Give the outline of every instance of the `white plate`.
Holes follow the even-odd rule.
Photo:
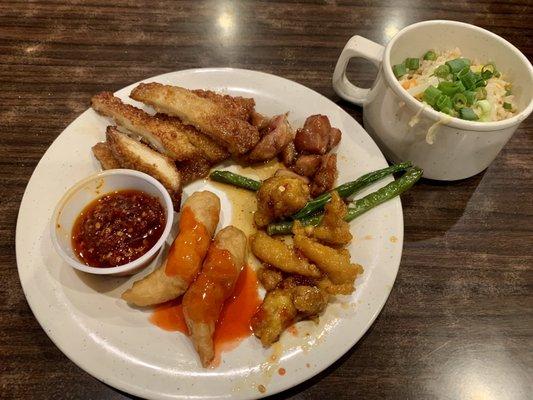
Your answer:
[[[282,391],[308,379],[327,367],[349,350],[372,324],[387,299],[398,271],[403,241],[403,220],[400,200],[396,198],[363,215],[351,224],[355,239],[350,247],[353,261],[363,265],[366,271],[356,282],[356,290],[352,296],[342,298],[330,305],[317,326],[310,321],[298,323],[299,337],[288,333],[282,336],[281,345],[264,350],[258,340],[251,336],[230,352],[224,353],[221,365],[215,369],[202,369],[191,344],[181,333],[163,331],[148,322],[149,312],[130,308],[118,297],[133,279],[97,277],[77,272],[63,262],[53,249],[49,233],[49,220],[55,205],[69,186],[99,169],[91,154],[90,147],[103,138],[107,120],[89,109],[68,126],[48,149],[35,170],[26,189],[19,212],[16,235],[16,248],[19,276],[29,305],[44,330],[63,353],[84,370],[104,382],[128,393],[152,399],[186,398],[256,398]],[[319,113],[327,115],[334,126],[341,129],[343,136],[338,150],[339,182],[345,182],[387,165],[382,153],[359,124],[344,111],[325,97],[297,83],[265,73],[235,69],[197,69],[169,73],[145,80],[195,88],[204,88],[255,98],[258,111],[270,115],[290,111],[290,122],[296,127],[301,126],[307,116]],[[229,224],[231,216],[231,204],[223,198],[221,226]],[[213,189],[209,182],[202,181],[186,187],[185,195],[200,188]],[[126,100],[132,85],[116,93]],[[273,352],[279,357],[276,362],[268,361]],[[277,374],[280,367],[287,371],[283,376]],[[264,385],[266,393],[258,392],[259,385]]]

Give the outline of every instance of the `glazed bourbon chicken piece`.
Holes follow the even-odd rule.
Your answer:
[[[284,149],[293,139],[293,131],[287,119],[287,114],[282,114],[271,119],[268,125],[265,129],[259,142],[252,150],[248,157],[250,161],[263,161],[272,159]]]
[[[321,163],[313,177],[313,181],[311,185],[311,193],[312,197],[318,196],[332,189],[338,174],[337,167],[337,158],[336,154],[327,154],[321,157]]]
[[[297,130],[294,142],[296,149],[299,153],[310,154],[317,154],[322,155],[333,148],[339,143],[341,136],[341,132],[336,128],[332,128],[327,116],[321,115],[312,115],[306,119],[303,128]]]

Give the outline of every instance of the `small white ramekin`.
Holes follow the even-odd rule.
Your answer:
[[[59,254],[69,265],[78,270],[92,274],[120,276],[133,274],[148,266],[158,253],[170,232],[172,226],[174,210],[170,196],[165,188],[154,178],[144,173],[132,170],[122,169],[115,169],[98,173],[88,177],[77,183],[67,191],[58,203],[54,211],[51,221],[51,236],[54,247]],[[80,212],[93,200],[105,194],[119,190],[129,190],[140,190],[159,199],[165,210],[166,218],[166,225],[160,238],[150,250],[139,258],[126,264],[109,268],[102,268],[92,267],[80,262],[72,247],[72,228]]]

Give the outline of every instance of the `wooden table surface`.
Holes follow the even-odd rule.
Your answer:
[[[533,7],[530,1],[423,2],[414,0],[349,2],[345,1],[260,2],[250,1],[57,1],[0,1],[0,177],[0,398],[24,399],[75,398],[116,399],[129,397],[89,376],[65,357],[40,328],[25,300],[17,274],[15,255],[15,232],[18,208],[30,175],[49,145],[72,120],[88,107],[91,95],[101,90],[115,90],[146,77],[185,68],[221,66],[254,69],[279,75],[303,84],[329,97],[361,122],[361,108],[339,100],[330,85],[334,64],[347,39],[357,33],[384,45],[398,29],[415,22],[430,19],[455,19],[484,27],[509,40],[531,59],[533,55]],[[533,395],[533,172],[533,142],[531,118],[522,125],[488,170],[474,177],[454,183],[421,182],[404,197],[405,241],[400,271],[387,304],[367,334],[343,358],[318,376],[276,397],[302,399],[531,399]],[[359,82],[369,83],[375,71],[358,62],[349,69]]]

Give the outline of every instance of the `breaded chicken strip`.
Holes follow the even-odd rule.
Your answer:
[[[320,270],[316,266],[297,256],[292,249],[280,240],[274,238],[259,230],[257,233],[251,236],[251,249],[254,255],[261,261],[288,273],[294,273],[308,277],[317,278],[321,276]]]
[[[129,303],[139,306],[155,305],[174,299],[184,293],[197,276],[208,250],[211,239],[218,224],[220,209],[220,200],[214,193],[207,191],[193,193],[184,203],[179,223],[179,232],[173,243],[163,264],[141,280],[135,282],[132,287],[123,293],[122,298]]]
[[[103,115],[114,119],[115,123],[126,129],[128,131],[140,136],[155,149],[161,153],[175,160],[181,161],[199,158],[202,154],[188,139],[187,135],[179,124],[172,124],[154,117],[142,110],[131,105],[124,103],[110,92],[102,92],[92,97],[91,103],[94,110]]]
[[[198,353],[203,366],[207,367],[214,357],[214,349],[213,336],[216,324],[224,303],[233,293],[236,282],[244,266],[246,251],[246,235],[241,231],[231,225],[219,231],[209,249],[200,274],[185,294],[183,300],[183,311],[191,338]]]
[[[122,168],[134,169],[150,175],[159,181],[168,191],[173,201],[175,209],[179,209],[182,187],[180,175],[173,161],[123,133],[119,131],[114,127],[109,126],[106,132],[107,144],[113,155]]]
[[[120,164],[113,154],[111,150],[106,142],[100,142],[95,145],[91,148],[96,159],[100,162],[102,169],[106,170],[109,169],[114,169],[121,168]]]
[[[237,118],[247,121],[251,120],[252,114],[254,112],[255,104],[255,100],[252,98],[246,98],[235,96],[226,95],[214,92],[215,91],[197,89],[199,90],[192,90],[192,92],[199,96],[210,100],[216,103],[227,111],[227,113]]]
[[[211,167],[209,162],[203,158],[177,163],[177,167],[180,173],[182,179],[183,185],[185,185],[196,180],[205,178],[208,176]]]
[[[208,136],[202,133],[192,126],[183,124],[180,119],[176,117],[169,116],[166,114],[158,113],[154,116],[159,120],[164,121],[174,126],[185,134],[190,143],[202,153],[202,157],[209,161],[211,165],[218,163],[230,157],[229,152],[224,147],[220,145]]]
[[[130,94],[131,98],[151,105],[156,111],[179,117],[185,123],[195,127],[225,147],[234,155],[241,155],[251,150],[259,140],[259,131],[247,122],[228,114],[225,108],[209,99],[201,97],[190,90],[184,88],[154,83],[144,84],[140,83]]]

